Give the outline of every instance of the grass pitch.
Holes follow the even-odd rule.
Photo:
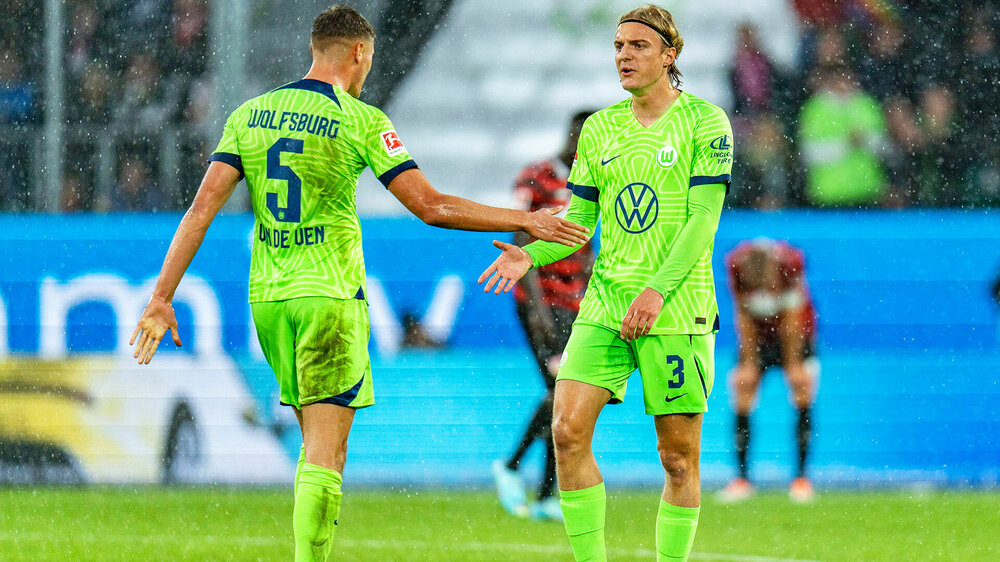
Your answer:
[[[0,488],[0,560],[292,560],[291,529],[292,494],[290,489],[53,488]],[[1000,494],[962,491],[928,492],[837,492],[824,493],[812,505],[792,505],[782,492],[763,493],[735,506],[719,505],[706,496],[692,559],[742,562],[952,560],[1000,560]],[[427,490],[391,491],[346,489],[333,559],[369,561],[556,561],[573,560],[561,524],[513,519],[502,512],[491,492]],[[653,528],[658,490],[628,490],[609,493],[607,531],[609,560],[654,560]]]

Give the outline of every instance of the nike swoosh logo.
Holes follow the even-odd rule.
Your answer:
[[[684,396],[686,396],[687,393],[682,394],[674,397],[668,397],[670,396],[665,397],[665,402],[669,403],[680,398]]]
[[[606,160],[602,159],[601,164],[603,166],[607,165],[607,164],[616,159],[620,157],[621,156],[620,154]]]

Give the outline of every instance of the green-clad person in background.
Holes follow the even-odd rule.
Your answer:
[[[148,363],[168,329],[177,345],[181,345],[171,301],[175,290],[204,237],[206,230],[241,178],[246,177],[255,218],[249,296],[261,346],[279,382],[281,402],[294,408],[304,439],[296,473],[293,524],[296,560],[325,560],[330,552],[340,505],[342,476],[348,436],[356,409],[374,404],[368,351],[369,329],[361,232],[355,205],[357,181],[364,168],[368,166],[393,195],[424,222],[439,227],[481,231],[522,231],[541,239],[573,246],[587,241],[587,229],[554,216],[555,208],[531,213],[485,206],[436,191],[417,167],[383,111],[357,100],[372,63],[375,34],[368,22],[354,10],[340,4],[322,12],[314,21],[309,48],[314,62],[304,78],[247,101],[230,116],[197,195],[176,231],[151,297],[131,340],[140,363]]]
[[[807,172],[807,198],[812,205],[827,207],[858,207],[878,205],[885,202],[887,187],[881,157],[888,145],[886,124],[882,108],[876,98],[860,90],[856,84],[849,68],[835,65],[817,68],[816,75],[817,91],[804,103],[800,117],[800,129],[803,158]]]
[[[601,243],[597,261],[562,360],[555,389],[553,432],[561,506],[567,533],[577,560],[605,560],[604,529],[606,496],[602,477],[591,447],[595,424],[605,404],[622,401],[629,375],[640,370],[646,412],[654,417],[658,452],[666,475],[655,527],[658,560],[686,560],[691,550],[700,511],[699,462],[702,418],[714,380],[714,342],[718,319],[711,262],[714,239],[730,180],[734,137],[724,110],[680,89],[680,75],[675,62],[684,44],[669,11],[649,4],[621,16],[614,41],[619,79],[632,97],[593,114],[584,125],[569,180],[574,193],[566,218],[593,229],[601,218]],[[577,249],[539,241],[522,248],[494,241],[504,253],[479,277],[488,290],[507,291],[530,269],[562,259]]]

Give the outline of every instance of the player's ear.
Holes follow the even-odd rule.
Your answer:
[[[360,64],[364,59],[364,52],[365,42],[359,42],[354,45],[352,53],[353,54],[354,62]]]

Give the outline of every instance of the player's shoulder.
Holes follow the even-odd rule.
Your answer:
[[[588,117],[584,123],[581,135],[586,134],[611,134],[622,124],[622,118],[630,118],[630,97],[594,112]]]
[[[728,121],[728,116],[725,110],[721,107],[697,95],[684,91],[683,95],[684,99],[684,107],[687,112],[695,117],[698,122],[709,122],[723,120]]]

